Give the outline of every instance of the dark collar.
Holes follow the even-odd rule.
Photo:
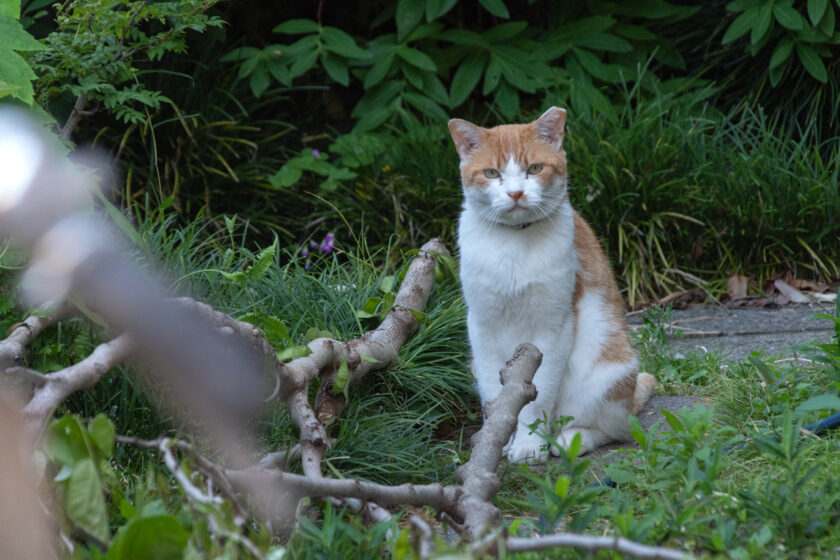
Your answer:
[[[515,225],[501,224],[512,229],[521,230],[525,229],[532,225],[543,221],[548,218],[543,218],[538,220],[530,222],[527,222]]]

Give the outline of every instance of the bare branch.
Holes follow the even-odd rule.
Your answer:
[[[72,315],[75,309],[72,305],[66,303],[59,306],[52,315],[45,317],[30,316],[24,321],[13,326],[5,339],[0,342],[0,371],[18,366],[22,363],[24,350],[43,330]]]
[[[500,516],[498,509],[490,503],[501,484],[496,471],[504,446],[509,440],[516,427],[517,418],[521,409],[538,395],[532,380],[543,356],[535,346],[525,343],[517,347],[512,358],[500,373],[502,385],[501,393],[485,406],[485,420],[481,429],[471,438],[472,450],[469,461],[459,468],[458,475],[463,484],[464,497],[459,503],[459,513],[464,521],[464,527],[471,538],[478,538],[487,528],[499,524]]]
[[[612,550],[638,558],[673,560],[681,560],[692,557],[688,553],[673,549],[645,545],[620,537],[594,536],[569,533],[558,534],[529,538],[508,537],[505,541],[504,549],[507,553],[530,552],[555,548],[575,548],[594,552],[600,550]]]
[[[106,343],[100,344],[86,359],[46,376],[46,382],[35,389],[34,394],[29,402],[23,409],[23,413],[27,428],[32,437],[37,436],[56,407],[70,395],[76,391],[90,387],[100,380],[109,370],[127,358],[132,350],[132,343],[127,335],[122,335]]]
[[[73,132],[83,116],[90,113],[85,111],[88,99],[87,95],[84,93],[79,94],[70,115],[59,133],[59,138],[63,141],[69,140]]]

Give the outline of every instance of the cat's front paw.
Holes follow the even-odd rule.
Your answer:
[[[548,455],[547,446],[543,440],[536,436],[519,434],[510,442],[504,447],[504,452],[509,462],[536,464],[546,463]]]

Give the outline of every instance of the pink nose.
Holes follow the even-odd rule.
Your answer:
[[[515,202],[518,202],[524,195],[524,191],[518,190],[520,191],[517,191],[507,192],[507,195],[512,198]]]

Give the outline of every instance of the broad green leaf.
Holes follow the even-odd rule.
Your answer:
[[[334,335],[328,330],[324,329],[320,329],[316,327],[310,327],[304,335],[304,339],[308,342],[310,342],[319,338],[334,338]]]
[[[732,22],[721,40],[722,44],[727,44],[741,37],[752,29],[758,20],[761,12],[760,8],[751,8],[737,16],[733,22]]]
[[[150,517],[135,517],[118,531],[110,548],[104,560],[137,560],[144,559],[167,560],[180,560],[189,539],[189,534],[174,516],[168,515],[161,515]]]
[[[632,40],[643,41],[656,40],[656,35],[641,26],[624,24],[617,24],[612,30],[617,34]]]
[[[50,459],[61,463],[73,465],[80,461],[90,457],[90,451],[85,440],[85,433],[77,418],[69,415],[53,421],[47,428],[45,434],[45,451]]]
[[[0,15],[4,15],[16,20],[20,18],[21,12],[21,4],[20,0],[0,0]]]
[[[840,398],[836,395],[825,394],[810,398],[796,407],[796,411],[800,412],[822,410],[840,411]]]
[[[775,87],[780,81],[784,73],[785,69],[789,66],[789,62],[775,67],[769,68],[769,75],[771,86]]]
[[[479,0],[479,3],[488,11],[495,16],[506,19],[510,17],[507,9],[503,0]]]
[[[249,84],[254,97],[259,98],[265,91],[270,83],[269,75],[265,67],[261,65],[261,66],[253,71],[250,76]]]
[[[317,60],[319,54],[317,48],[310,51],[297,57],[289,68],[289,73],[292,78],[300,76],[313,67]]]
[[[449,98],[452,107],[456,107],[462,104],[466,100],[476,87],[486,64],[486,57],[483,53],[470,55],[459,65],[453,77],[451,84]]]
[[[836,21],[835,20],[835,10],[831,7],[826,10],[822,19],[819,24],[819,27],[822,32],[830,38],[834,34]]]
[[[429,72],[425,72],[423,75],[423,89],[428,96],[436,102],[443,105],[451,106],[450,98],[441,80],[433,73]]]
[[[395,18],[398,34],[398,41],[402,41],[405,36],[420,22],[426,9],[425,0],[398,0],[397,3]]]
[[[398,56],[410,64],[423,70],[432,71],[436,71],[436,66],[433,60],[427,55],[418,50],[401,45],[395,51]]]
[[[358,120],[353,129],[354,132],[366,132],[376,128],[393,116],[397,105],[395,99],[390,102],[367,112]]]
[[[791,30],[802,30],[805,26],[805,20],[795,9],[788,5],[780,5],[774,5],[773,12],[777,21],[784,27]]]
[[[280,188],[283,187],[288,187],[295,184],[300,178],[302,174],[302,170],[296,166],[287,164],[280,168],[276,173],[269,177],[269,181],[272,186]]]
[[[321,31],[323,41],[323,45],[325,49],[340,55],[346,58],[359,59],[365,59],[370,57],[370,53],[358,46],[353,38],[343,31],[334,27],[324,27]]]
[[[499,83],[499,81],[502,75],[502,65],[496,56],[491,55],[489,63],[485,72],[485,78],[482,91],[482,94],[486,96],[491,92],[495,90]]]
[[[517,91],[509,84],[505,80],[501,80],[494,96],[494,100],[502,114],[507,118],[512,118],[519,109],[519,96]]]
[[[293,20],[288,20],[274,27],[273,32],[278,33],[293,34],[316,33],[319,29],[317,22],[307,19],[291,19]]]
[[[360,358],[364,361],[371,363],[378,363],[377,359],[373,357],[361,354],[360,353]]]
[[[443,24],[435,22],[437,23],[427,23],[419,25],[411,31],[403,42],[405,44],[422,39],[437,35],[444,28]]]
[[[797,53],[804,67],[814,78],[823,83],[827,83],[827,72],[824,64],[820,57],[810,45],[797,42],[796,47]]]
[[[100,412],[93,420],[90,426],[89,431],[93,440],[99,448],[102,453],[105,457],[110,457],[113,451],[115,436],[115,427],[112,421],[104,414]]]
[[[65,497],[65,510],[69,519],[77,526],[101,541],[107,543],[109,539],[108,518],[99,475],[92,459],[88,458],[77,463],[68,482]]]
[[[787,61],[794,47],[794,41],[789,37],[784,37],[777,44],[771,56],[769,67],[774,68]]]
[[[331,54],[328,52],[324,52],[321,57],[321,63],[328,75],[335,81],[344,86],[349,86],[349,76],[348,67],[346,61],[339,57]]]
[[[750,39],[752,44],[757,44],[764,36],[770,28],[773,20],[772,10],[773,6],[771,2],[768,2],[760,8],[758,17],[753,26]]]
[[[571,479],[567,476],[560,476],[556,481],[554,490],[556,495],[562,498],[567,498],[569,489],[571,483]],[[577,433],[575,437],[577,437],[581,434]]]
[[[336,377],[333,384],[332,394],[336,396],[343,393],[347,387],[349,376],[349,371],[346,359],[343,359],[339,368],[336,374]]]
[[[573,437],[571,442],[566,452],[567,457],[569,461],[574,462],[577,458],[580,452],[582,444],[582,436],[580,432],[577,432]]]
[[[375,62],[365,77],[364,84],[365,90],[369,90],[381,82],[387,75],[392,66],[394,55],[394,51],[392,50],[382,54]]]
[[[603,33],[592,33],[579,38],[574,42],[578,46],[585,47],[596,50],[600,50],[616,52],[629,52],[633,50],[632,46],[629,42],[614,35]]]
[[[11,17],[5,13],[8,10],[0,10],[0,46],[3,50],[8,49],[16,51],[32,51],[47,50],[48,48],[28,33],[17,20],[17,16]]]
[[[418,323],[423,324],[427,323],[427,315],[420,311],[414,309],[408,308],[409,311]]]
[[[675,414],[670,411],[666,409],[660,409],[660,411],[663,415],[665,417],[666,421],[675,433],[678,432],[684,432],[685,428],[683,424]]]
[[[120,514],[125,520],[129,520],[136,515],[136,511],[133,505],[123,498],[120,502]]]
[[[810,20],[815,25],[819,24],[820,20],[822,19],[828,4],[828,0],[808,0],[807,5],[807,9]]]
[[[294,359],[310,355],[312,352],[308,346],[302,345],[290,347],[277,353],[277,358],[282,362],[288,362]]]
[[[263,315],[261,323],[262,329],[269,343],[274,346],[289,345],[292,341],[285,322],[276,317],[269,315]]]
[[[457,0],[426,0],[426,6],[425,13],[427,22],[432,22],[448,12],[456,5]]]

